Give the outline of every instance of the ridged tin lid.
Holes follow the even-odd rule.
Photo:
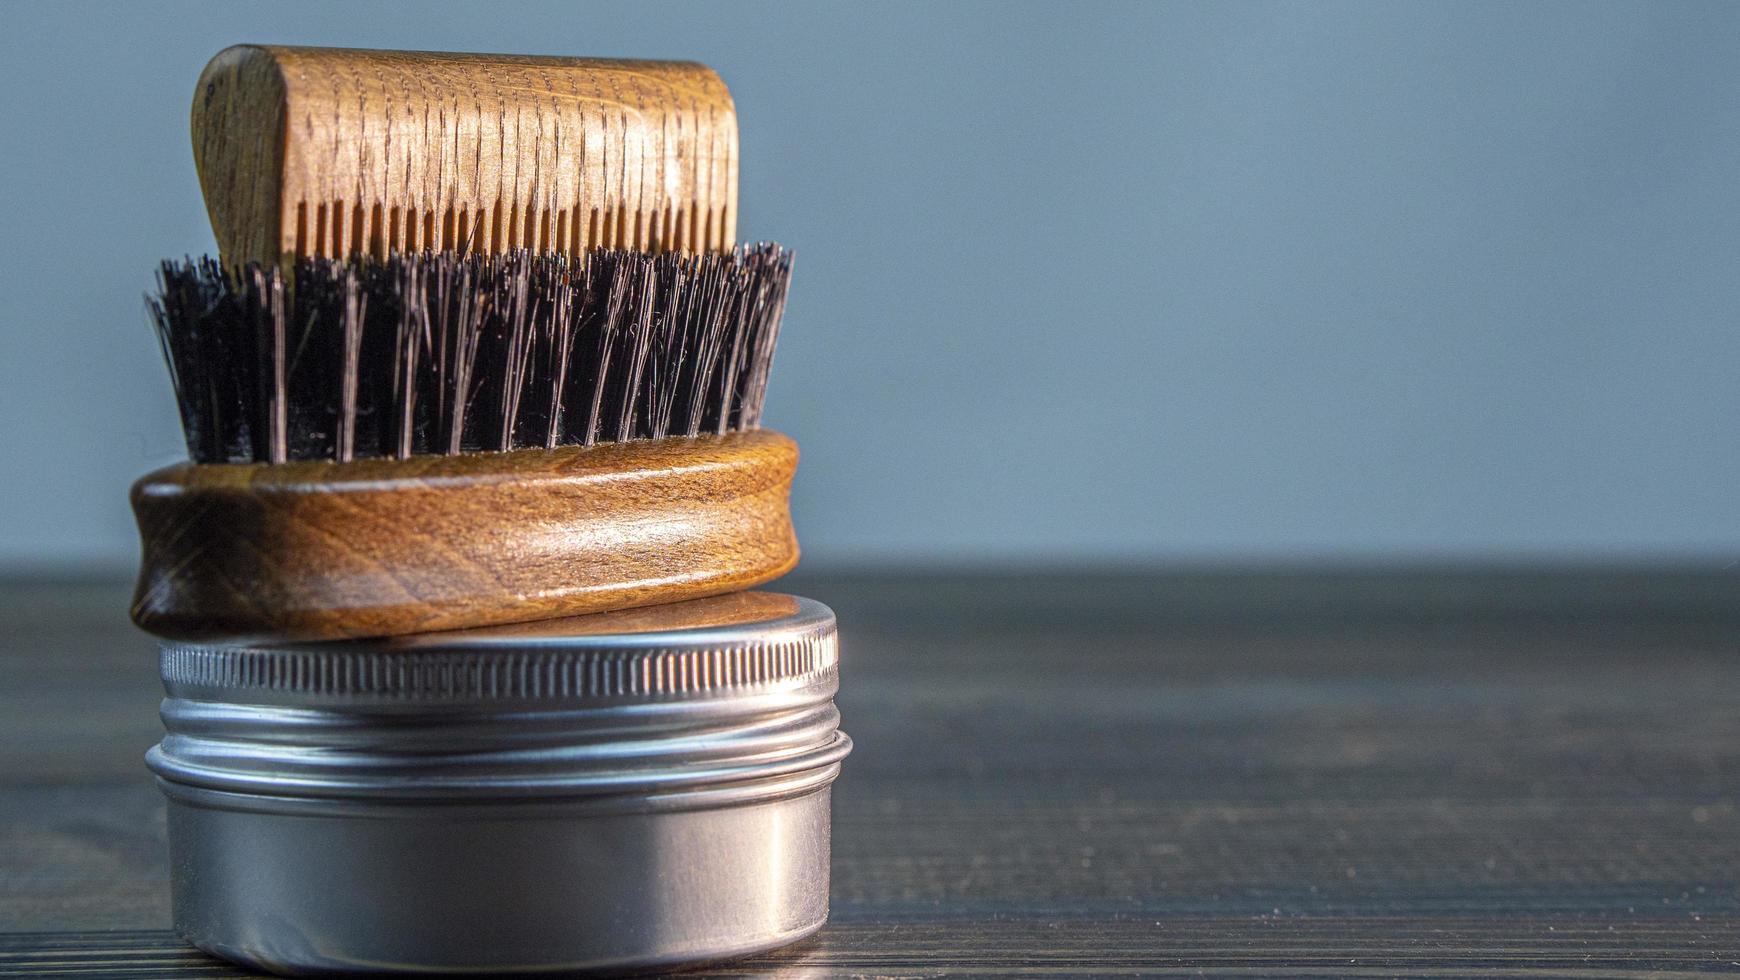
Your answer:
[[[161,677],[171,697],[224,703],[322,705],[481,703],[549,700],[610,703],[714,698],[823,679],[838,664],[835,616],[820,602],[778,593],[746,592],[686,602],[520,625],[340,643],[219,645],[166,643],[161,647]]]
[[[803,792],[831,781],[851,743],[838,729],[836,628],[833,613],[820,603],[787,595],[754,592],[542,623],[370,641],[288,645],[163,645],[161,656],[166,737],[147,757],[168,792],[231,808],[289,800],[330,809],[331,800],[373,805],[564,798],[611,809],[712,805]]]

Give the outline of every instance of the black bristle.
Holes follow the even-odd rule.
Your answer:
[[[547,448],[757,428],[791,269],[791,254],[775,244],[761,244],[724,254],[690,255],[599,250],[577,259],[519,251],[502,255],[411,254],[375,259],[298,261],[286,281],[280,270],[253,265],[227,273],[211,258],[162,264],[157,293],[146,300],[174,385],[190,456],[197,462],[283,462]]]

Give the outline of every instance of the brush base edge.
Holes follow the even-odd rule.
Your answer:
[[[145,476],[133,486],[132,501],[142,541],[141,567],[132,612],[135,624],[159,637],[185,640],[322,640],[388,636],[528,622],[719,595],[767,583],[795,567],[799,552],[788,505],[798,454],[796,443],[771,429],[721,435],[502,453],[338,463],[175,465]]]

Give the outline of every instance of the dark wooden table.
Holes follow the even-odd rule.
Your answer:
[[[836,788],[833,922],[801,946],[705,975],[849,976],[1207,974],[1659,977],[1740,969],[1740,576],[1716,571],[968,576],[803,576],[788,585],[836,606],[845,631],[843,723],[859,744]],[[123,621],[124,591],[111,584],[12,583],[0,603],[0,975],[87,977],[243,975],[180,945],[170,932],[162,806],[139,758],[158,735],[153,652]]]

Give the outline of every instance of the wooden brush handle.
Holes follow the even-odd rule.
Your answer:
[[[132,500],[143,543],[142,567],[132,612],[138,626],[165,638],[324,640],[506,624],[707,596],[755,586],[790,570],[799,556],[787,506],[798,447],[782,434],[763,430],[726,435],[491,454],[332,463],[175,465],[147,475],[133,487]]]
[[[643,251],[728,249],[735,241],[739,143],[734,109],[727,87],[711,69],[692,63],[351,50],[246,45],[217,54],[200,77],[192,108],[193,153],[221,255],[226,264],[279,262],[284,256],[341,256],[425,249],[500,252],[513,248],[569,252],[602,245]]]

